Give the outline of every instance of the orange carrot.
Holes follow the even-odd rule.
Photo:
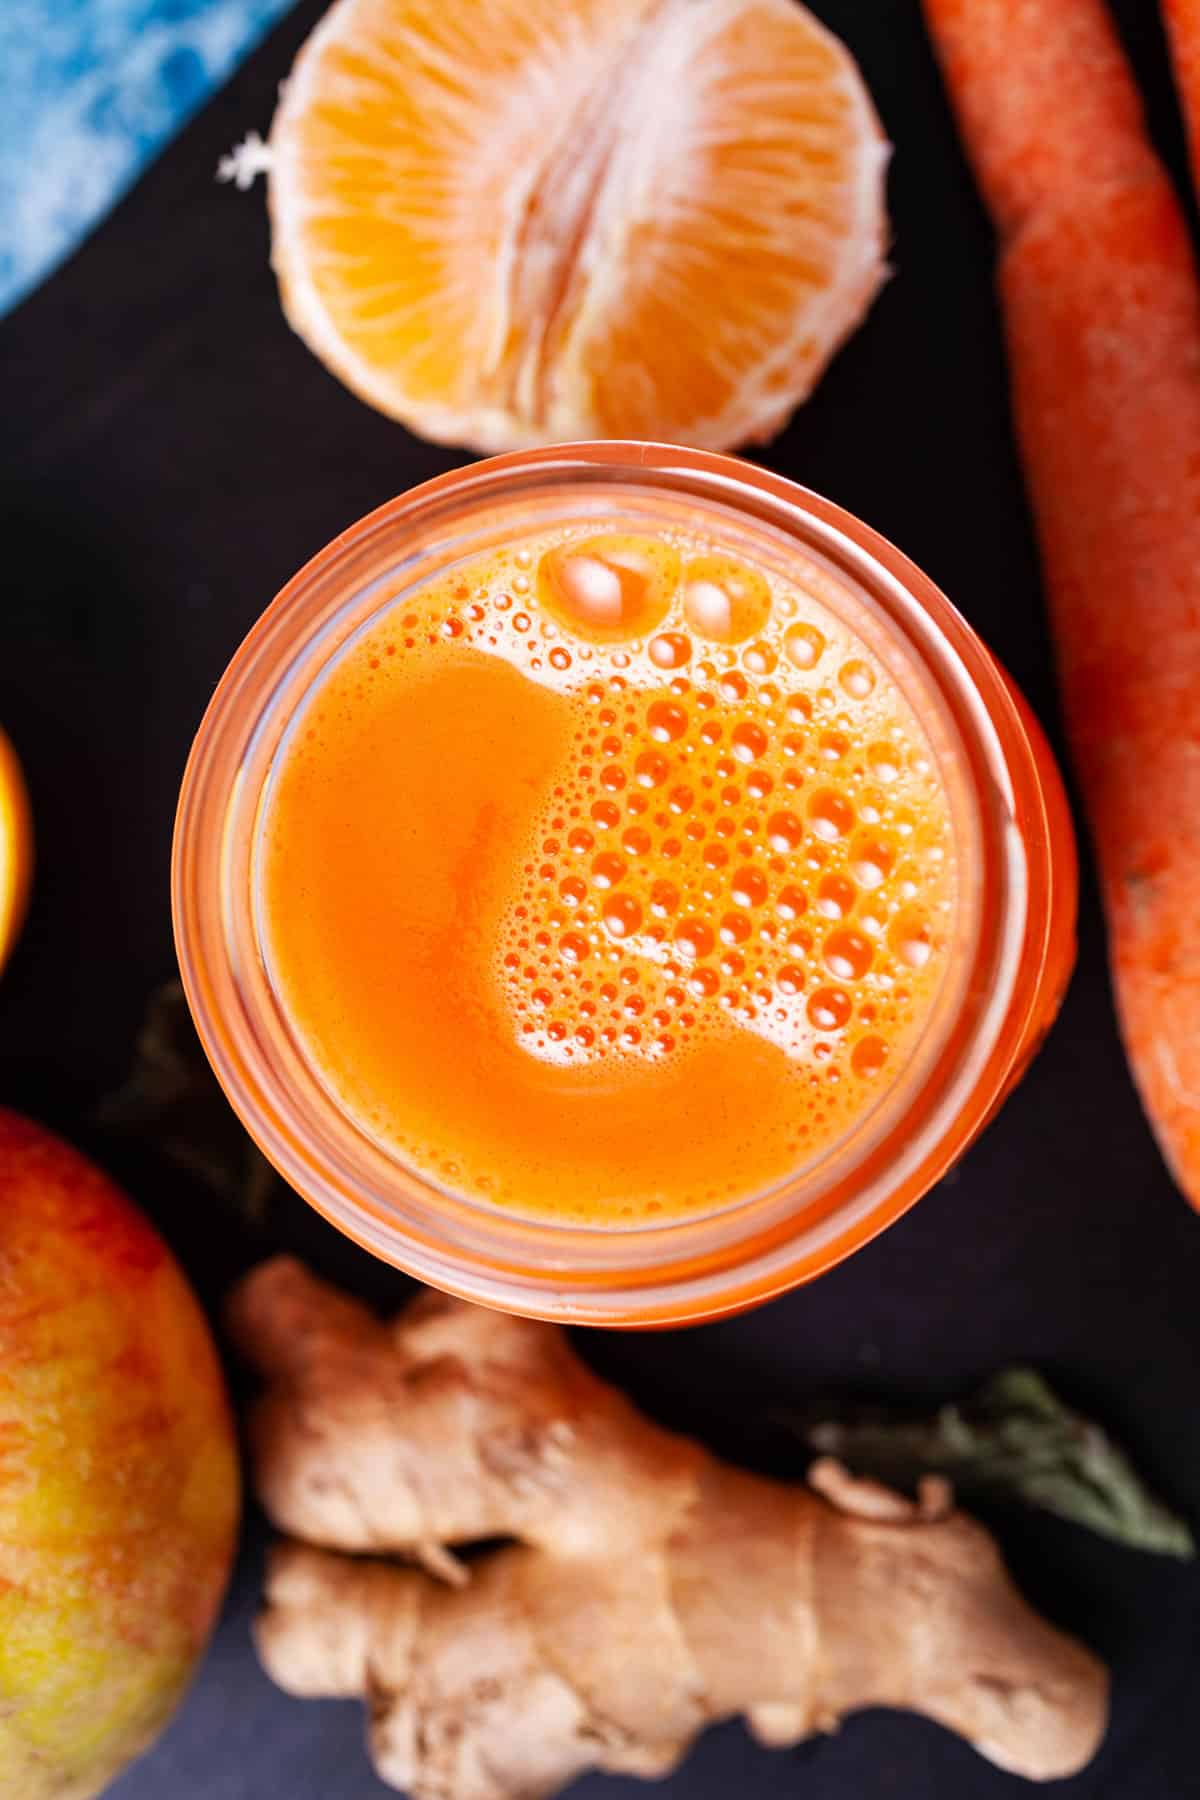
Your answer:
[[[1109,928],[1112,966],[1127,1053],[1151,1123],[1180,1186],[1200,1208],[1200,291],[1181,209],[1145,133],[1138,96],[1102,0],[925,0],[927,17],[968,148],[999,234],[1000,278],[1018,433],[1039,533],[1073,754],[1090,818]]]
[[[1177,89],[1185,117],[1190,145],[1194,181],[1200,191],[1200,0],[1162,0],[1162,8],[1169,39]]]

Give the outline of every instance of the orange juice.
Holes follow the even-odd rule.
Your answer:
[[[638,531],[594,515],[513,537],[409,590],[352,635],[298,709],[272,763],[253,858],[259,934],[268,975],[296,1044],[342,1112],[397,1159],[458,1196],[528,1215],[601,1226],[657,1223],[722,1208],[791,1179],[862,1123],[911,1064],[946,978],[960,912],[960,856],[940,758],[900,681],[856,621],[833,571],[796,553],[783,574],[687,528]]]

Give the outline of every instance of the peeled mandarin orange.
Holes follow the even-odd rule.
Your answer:
[[[10,742],[0,730],[0,964],[2,968],[14,943],[23,918],[32,866],[32,831],[30,811],[20,765]]]
[[[272,125],[269,160],[273,255],[288,319],[317,355],[363,398],[428,437],[493,451],[584,437],[663,439],[717,449],[767,437],[784,422],[865,310],[883,277],[885,140],[850,53],[795,0],[338,0],[301,50]]]

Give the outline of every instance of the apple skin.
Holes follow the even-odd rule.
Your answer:
[[[174,1709],[209,1638],[226,1586],[237,1533],[240,1483],[234,1431],[217,1353],[200,1307],[161,1237],[105,1175],[59,1138],[16,1114],[0,1108],[0,1800],[87,1800],[157,1736]]]

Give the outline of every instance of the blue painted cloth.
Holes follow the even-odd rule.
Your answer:
[[[0,0],[0,314],[44,277],[106,213],[150,159],[223,80],[291,0]]]

